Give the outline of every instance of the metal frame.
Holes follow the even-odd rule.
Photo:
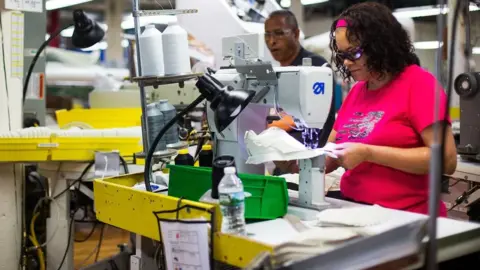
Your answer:
[[[142,113],[141,118],[143,147],[143,151],[142,155],[145,155],[148,151],[150,144],[148,137],[148,129],[146,113],[146,95],[145,86],[150,85],[156,86],[164,84],[175,83],[179,83],[182,88],[184,81],[197,77],[202,74],[196,74],[179,76],[157,77],[143,77],[141,55],[141,49],[139,35],[140,37],[140,25],[139,18],[143,16],[166,15],[171,15],[190,14],[199,12],[195,9],[177,10],[151,10],[145,11],[139,10],[139,0],[132,0],[132,14],[134,22],[137,64],[137,76],[134,80],[138,83],[140,91],[141,105],[141,109]],[[141,266],[146,266],[145,263],[152,263],[152,259],[149,260],[144,258],[146,253],[141,252],[145,249],[144,245],[149,241],[143,241],[144,237],[137,235],[136,240],[136,252],[131,256],[130,265],[132,269],[141,269]]]
[[[140,25],[139,18],[143,16],[168,15],[193,14],[199,11],[195,9],[177,10],[139,10],[139,0],[133,0],[132,3],[132,14],[134,21],[135,36],[136,48],[137,53],[136,54],[138,67],[137,68],[138,73],[135,79],[139,85],[141,102],[142,116],[141,115],[142,123],[142,128],[143,150],[144,154],[149,149],[148,128],[146,114],[146,97],[145,84],[142,78],[143,78],[140,43]],[[195,74],[192,76],[177,76],[180,78],[171,78],[175,76],[168,77],[168,83],[177,83],[175,82],[183,83],[184,81],[198,76],[200,74]],[[162,77],[157,77],[155,81],[156,85],[164,84],[166,83],[161,83]],[[152,81],[152,77],[148,77],[148,80]]]

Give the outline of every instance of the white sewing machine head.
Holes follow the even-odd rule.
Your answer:
[[[296,124],[311,128],[323,129],[332,112],[334,83],[332,70],[328,67],[299,66],[295,67],[279,67],[273,68],[271,64],[259,61],[239,64],[231,68],[220,69],[212,76],[219,82],[233,90],[246,90],[255,91],[256,95],[244,111],[225,129],[220,133],[215,124],[215,114],[208,106],[207,115],[210,129],[215,135],[215,156],[228,155],[235,157],[238,172],[249,173],[264,173],[264,166],[244,164],[248,157],[243,140],[245,132],[249,130],[259,133],[267,128],[267,117],[272,106],[282,110],[296,119]],[[325,131],[330,133],[331,126]]]
[[[213,76],[225,86],[229,86],[233,89],[252,90],[256,92],[256,96],[251,103],[262,104],[266,106],[280,108],[288,114],[293,116],[306,127],[323,129],[329,114],[332,103],[333,92],[334,86],[332,70],[328,67],[299,66],[287,67],[273,67],[267,63],[258,62],[232,68],[219,70]],[[210,127],[213,132],[217,132],[216,127],[211,125]],[[233,122],[230,126],[235,125]]]

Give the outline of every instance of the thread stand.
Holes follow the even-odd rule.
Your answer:
[[[171,84],[178,83],[181,88],[183,88],[184,84],[185,81],[199,77],[203,75],[203,73],[193,73],[189,74],[178,75],[156,76],[148,76],[136,77],[132,78],[132,81],[136,82],[141,85],[145,87],[150,86],[154,86],[152,87],[156,88],[161,85]]]

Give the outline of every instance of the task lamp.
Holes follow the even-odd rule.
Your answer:
[[[202,94],[189,105],[166,124],[151,143],[145,159],[145,174],[144,179],[146,190],[151,192],[152,190],[150,185],[151,179],[151,170],[153,157],[156,147],[168,129],[170,129],[181,118],[198,105],[205,99],[210,102],[210,107],[214,112],[214,119],[217,130],[221,132],[231,124],[236,118],[247,106],[251,101],[255,95],[255,91],[233,90],[233,89],[222,84],[208,73],[198,78],[196,86]]]
[[[72,37],[72,43],[74,47],[81,48],[87,48],[92,46],[103,39],[105,34],[104,30],[93,20],[89,19],[83,11],[84,10],[75,10],[73,13],[73,18],[74,22],[73,25],[69,25],[62,29],[54,33],[45,41],[42,44],[37,51],[29,67],[25,80],[23,90],[23,103],[25,102],[27,91],[28,91],[29,81],[36,63],[39,57],[43,51],[53,39],[57,37],[62,31],[70,27],[74,26],[74,31]]]

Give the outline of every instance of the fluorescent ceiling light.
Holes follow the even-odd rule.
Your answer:
[[[438,49],[438,48],[443,46],[443,42],[433,41],[425,41],[421,42],[414,42],[414,48],[420,50],[427,50]]]
[[[419,6],[421,7],[417,7],[405,8],[397,9],[392,13],[394,14],[396,18],[414,18],[419,17],[436,16],[440,14],[441,10],[440,6]],[[468,7],[470,11],[476,11],[480,10],[476,5],[472,4]],[[442,9],[442,13],[445,14],[449,12],[449,9],[450,8],[446,7]]]
[[[284,8],[289,8],[291,5],[291,0],[281,0],[280,3],[280,5]]]
[[[150,24],[170,24],[168,23],[177,21],[177,17],[176,16],[168,15],[160,15],[156,16],[148,16],[140,17],[139,16],[140,26],[144,26]],[[122,21],[121,25],[122,29],[133,29],[134,27],[134,23],[133,16],[129,15]]]
[[[304,5],[310,5],[322,3],[329,1],[330,0],[301,0],[301,4]],[[297,1],[299,0],[295,0]]]
[[[472,50],[472,54],[480,55],[480,47],[474,47]]]
[[[63,37],[68,37],[66,38],[72,37],[74,31],[74,27],[72,26],[62,31],[60,35]],[[108,29],[108,25],[101,23],[97,22],[98,25],[106,32]]]
[[[62,8],[66,7],[80,4],[92,1],[93,0],[47,0],[45,6],[46,10],[53,10]]]

